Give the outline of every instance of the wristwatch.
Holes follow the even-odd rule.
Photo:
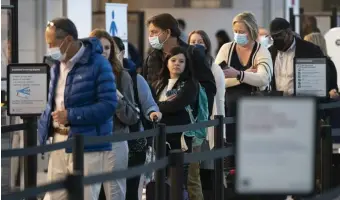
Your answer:
[[[243,71],[239,71],[241,72],[237,75],[236,79],[237,77],[237,80],[242,81],[244,76],[244,72]]]

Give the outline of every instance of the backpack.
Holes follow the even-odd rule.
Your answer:
[[[210,120],[209,119],[209,115],[208,102],[207,95],[204,88],[199,84],[198,104],[198,110],[196,118],[194,117],[193,112],[193,111],[190,105],[186,106],[185,108],[189,115],[191,123],[197,123]],[[193,140],[192,145],[194,146],[198,146],[202,144],[206,137],[207,133],[207,129],[206,128],[202,128],[197,130],[192,130],[184,132],[185,136],[194,137]]]
[[[209,61],[202,50],[204,50],[199,46],[194,46],[190,45],[187,49],[187,51],[188,55],[193,67],[195,66],[194,73],[195,74],[193,74],[195,78],[205,90],[206,96],[207,96],[208,108],[209,113],[211,116],[214,102],[214,98],[217,92],[215,80],[211,70],[211,64],[209,64]]]
[[[132,79],[133,85],[134,98],[137,105],[140,111],[140,119],[137,123],[130,126],[129,125],[130,131],[131,132],[136,132],[140,131],[140,125],[142,125],[145,131],[153,128],[152,122],[145,118],[145,116],[141,108],[141,106],[137,85],[138,85],[137,78],[137,72],[132,70],[130,71],[129,69],[129,73]],[[131,152],[141,152],[147,150],[147,146],[151,146],[152,137],[148,138],[141,138],[134,140],[130,140],[128,141],[129,149]],[[151,91],[154,97],[154,95],[153,91],[151,88],[149,84],[149,86]]]

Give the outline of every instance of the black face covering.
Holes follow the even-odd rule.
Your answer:
[[[273,45],[276,49],[280,51],[284,51],[286,44],[284,39],[277,39],[273,40]]]

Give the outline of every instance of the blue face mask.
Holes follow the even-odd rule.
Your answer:
[[[196,47],[196,49],[198,49],[202,54],[206,54],[206,50],[205,46],[204,46],[201,44],[196,44],[192,46]]]
[[[246,45],[248,43],[248,39],[246,34],[244,34],[234,33],[234,39],[236,43],[242,46]]]

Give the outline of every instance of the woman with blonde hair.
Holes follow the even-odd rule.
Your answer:
[[[254,15],[248,12],[244,12],[239,14],[233,19],[232,26],[234,34],[234,41],[224,44],[221,48],[215,60],[216,65],[225,62],[225,66],[223,70],[225,75],[226,95],[226,116],[236,116],[236,102],[239,97],[251,95],[255,91],[264,91],[269,90],[273,72],[273,64],[271,56],[267,48],[259,43],[257,42],[258,36],[258,26]],[[235,126],[230,127],[229,126],[225,128],[228,130],[227,139],[228,142],[233,142],[235,134]]]
[[[304,40],[312,43],[318,46],[319,46],[323,53],[327,58],[327,77],[328,75],[327,84],[329,93],[329,97],[333,99],[338,98],[339,98],[339,92],[337,82],[337,71],[335,65],[332,60],[328,56],[326,44],[326,42],[323,35],[320,33],[316,32],[308,34],[304,38]]]
[[[124,69],[119,61],[116,56],[116,49],[115,44],[111,36],[105,30],[99,29],[95,29],[90,33],[90,37],[94,37],[98,38],[101,42],[103,50],[102,55],[111,63],[113,71],[115,75],[115,79],[117,87],[118,101],[117,107],[115,113],[113,113],[114,117],[114,132],[122,132],[129,133],[129,126],[137,123],[139,118],[139,114],[137,110],[136,111],[133,89],[133,85],[132,80],[128,72]],[[112,144],[112,157],[111,162],[104,163],[105,167],[108,171],[112,171],[122,169],[126,169],[128,166],[128,144],[126,140],[122,142],[116,142]],[[126,179],[120,179],[105,183],[104,182],[103,186],[106,198],[112,200],[125,200],[126,194]]]

